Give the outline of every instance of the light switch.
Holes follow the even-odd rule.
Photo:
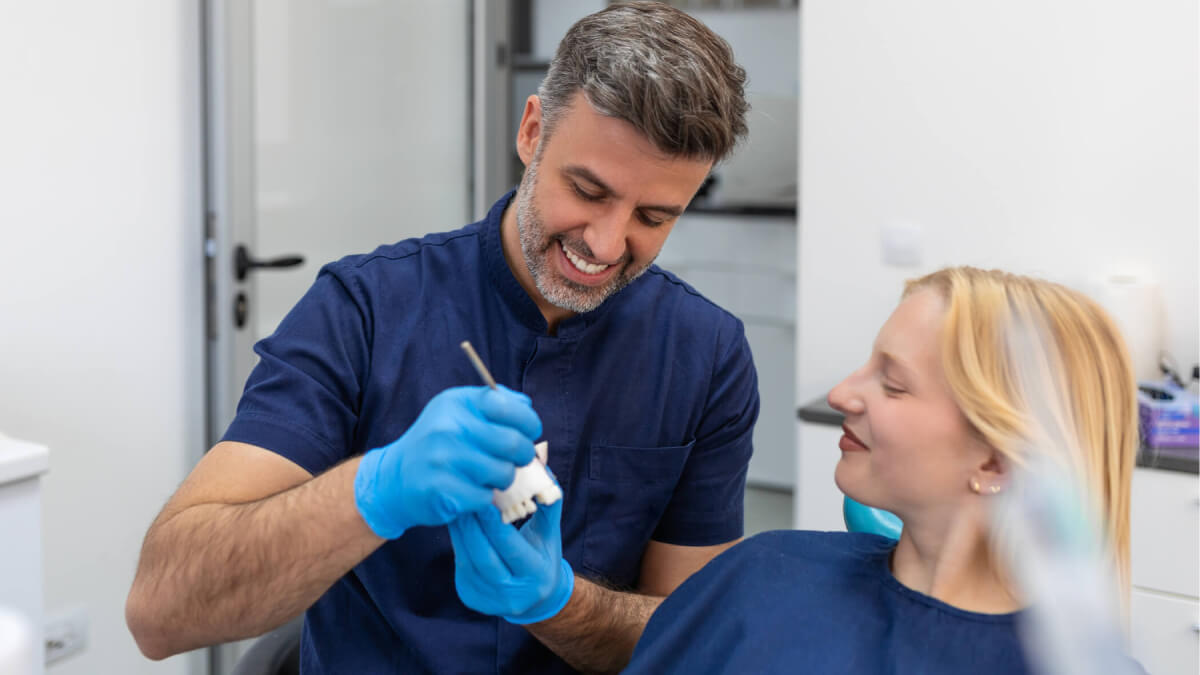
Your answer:
[[[883,264],[898,267],[915,267],[920,265],[923,253],[924,237],[923,229],[920,225],[905,221],[894,221],[882,226],[881,231],[882,259]]]

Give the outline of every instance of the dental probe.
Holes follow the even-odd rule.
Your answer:
[[[535,457],[529,464],[516,468],[513,483],[504,491],[493,489],[493,503],[499,510],[504,523],[509,524],[534,513],[537,509],[537,504],[548,505],[562,499],[562,492],[549,473],[546,467],[548,460],[548,443],[543,441],[535,445]],[[464,340],[460,345],[483,380],[493,391],[498,389],[496,382],[470,343]]]
[[[494,379],[469,341],[464,340],[460,345],[470,360],[476,370],[485,383],[493,390],[497,390],[497,385]]]

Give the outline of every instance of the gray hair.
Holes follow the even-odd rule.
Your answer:
[[[727,156],[746,133],[745,115],[749,107],[744,97],[745,70],[734,62],[730,45],[696,19],[679,10],[657,2],[618,3],[575,22],[561,41],[539,90],[545,139],[550,135],[577,92],[582,92],[596,112],[629,122],[666,155],[717,162]]]

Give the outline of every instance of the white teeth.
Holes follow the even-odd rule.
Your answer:
[[[577,256],[563,246],[560,241],[560,246],[567,257],[578,270],[587,274],[597,274],[603,271],[609,267],[608,265],[594,264],[588,263]]]

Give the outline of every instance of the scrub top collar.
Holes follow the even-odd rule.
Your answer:
[[[516,191],[512,190],[494,204],[486,217],[482,231],[481,244],[486,265],[493,287],[516,318],[533,331],[543,336],[547,336],[548,324],[535,302],[520,284],[509,267],[502,248],[501,225],[503,214],[513,199]],[[605,301],[598,307],[589,312],[574,315],[559,322],[555,336],[561,339],[578,338],[591,326],[596,324],[610,308],[616,298],[641,281],[640,279]]]

